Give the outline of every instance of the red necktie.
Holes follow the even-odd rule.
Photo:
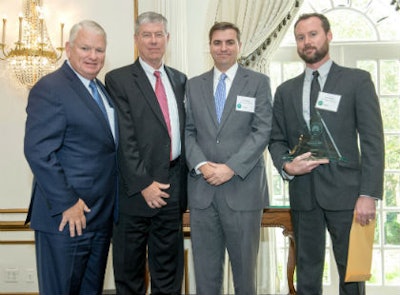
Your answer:
[[[161,75],[160,71],[156,71],[155,70],[154,75],[156,77],[155,92],[157,98],[165,120],[170,138],[171,138],[171,126],[169,113],[168,104],[167,98],[164,86],[162,82]],[[172,141],[171,144],[172,146]]]

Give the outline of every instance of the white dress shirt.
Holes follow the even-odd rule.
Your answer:
[[[172,161],[181,155],[181,145],[180,130],[178,110],[177,104],[174,92],[172,88],[171,84],[167,75],[163,63],[159,69],[155,69],[145,62],[143,59],[139,58],[139,61],[145,72],[155,92],[156,77],[154,75],[154,71],[160,71],[161,75],[162,82],[164,86],[167,97],[168,106],[171,128],[171,149]]]

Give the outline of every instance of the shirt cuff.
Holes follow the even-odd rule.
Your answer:
[[[202,174],[200,170],[199,169],[201,166],[207,163],[208,162],[205,161],[201,162],[195,166],[194,170],[197,175],[198,175]]]

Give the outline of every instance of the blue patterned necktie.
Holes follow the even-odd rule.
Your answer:
[[[99,92],[98,91],[96,84],[92,79],[89,84],[90,90],[91,88],[92,95],[97,104],[101,110],[107,121],[108,121],[108,118],[106,110],[102,99]]]
[[[220,122],[226,98],[226,89],[225,80],[228,76],[224,73],[223,72],[220,76],[219,81],[216,88],[215,95],[215,102],[217,118],[218,122]]]

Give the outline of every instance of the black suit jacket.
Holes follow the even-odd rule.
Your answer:
[[[314,207],[316,200],[324,209],[335,210],[348,210],[353,209],[359,195],[366,195],[381,199],[383,194],[384,144],[382,121],[378,99],[369,73],[363,70],[346,68],[333,63],[322,91],[342,96],[339,105],[337,112],[319,110],[337,146],[345,160],[320,166],[310,173],[295,177],[289,182],[290,203],[292,208],[298,210],[309,210]],[[299,136],[309,131],[303,117],[302,96],[305,73],[285,82],[277,88],[274,99],[272,131],[269,149],[276,168],[281,171],[289,150],[293,149],[298,142]]]
[[[119,116],[120,137],[119,154],[119,168],[121,173],[120,182],[120,212],[140,216],[152,216],[159,210],[149,208],[140,192],[154,181],[169,183],[170,141],[168,130],[162,112],[151,84],[138,60],[135,63],[112,71],[106,74],[105,80],[106,86],[117,108]],[[169,67],[164,66],[175,94],[178,109],[181,140],[182,144],[184,137],[184,121],[185,117],[184,100],[185,86],[187,78],[183,73]],[[179,184],[171,184],[171,192],[174,185],[180,185],[183,193],[179,196],[182,210],[186,210],[186,166],[184,162],[184,147],[181,143],[182,153],[180,159],[182,172]]]

